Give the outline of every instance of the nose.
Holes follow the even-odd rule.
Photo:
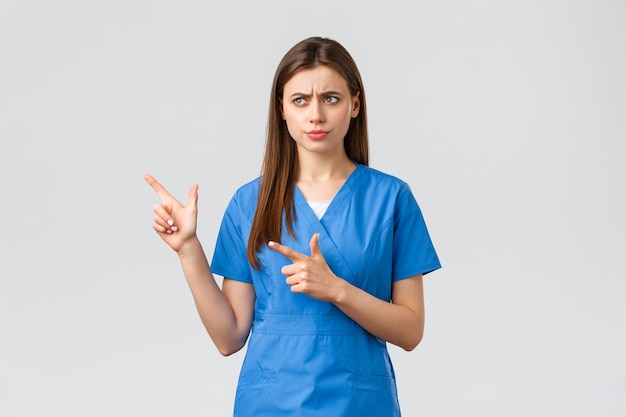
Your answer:
[[[309,113],[309,118],[311,123],[316,124],[323,123],[325,120],[323,104],[317,100],[313,100],[313,101],[309,107],[310,112]]]

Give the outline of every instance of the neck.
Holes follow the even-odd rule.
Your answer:
[[[345,180],[355,168],[354,162],[350,160],[344,152],[335,155],[321,154],[316,154],[308,153],[304,155],[301,151],[298,155],[296,167],[296,182],[320,182],[341,179]]]

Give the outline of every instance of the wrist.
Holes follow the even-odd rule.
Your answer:
[[[184,258],[184,257],[193,256],[197,253],[198,249],[202,250],[201,249],[201,245],[197,237],[194,233],[194,235],[190,237],[181,243],[179,247],[175,250],[179,257]]]
[[[343,279],[338,277],[336,289],[333,298],[333,304],[339,306],[345,303],[346,300],[348,299],[351,285]]]

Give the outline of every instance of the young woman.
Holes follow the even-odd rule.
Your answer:
[[[368,142],[365,93],[357,66],[345,48],[333,40],[315,37],[301,41],[285,54],[277,69],[271,94],[266,148],[261,177],[237,189],[224,215],[210,267],[196,234],[198,185],[192,186],[185,207],[149,174],[145,178],[163,201],[155,207],[154,229],[177,253],[201,319],[218,350],[227,356],[249,343],[240,375],[234,407],[234,416],[400,416],[393,369],[386,347],[386,341],[410,351],[415,348],[423,336],[424,323],[423,275],[441,267],[418,206],[406,182],[368,167]],[[213,277],[213,273],[224,277],[221,289]]]

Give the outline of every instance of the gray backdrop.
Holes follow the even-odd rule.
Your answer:
[[[210,257],[223,211],[235,188],[259,174],[271,80],[279,59],[295,42],[312,35],[330,36],[345,44],[359,65],[365,82],[371,123],[371,165],[409,182],[423,210],[444,267],[426,278],[427,327],[423,343],[410,354],[391,346],[404,416],[626,416],[625,262],[626,248],[626,3],[617,0],[559,1],[555,0],[406,2],[402,1],[233,2],[185,1],[3,1],[0,5],[0,220],[0,416],[229,416],[243,352],[222,359],[203,330],[175,255],[151,230],[152,206],[159,200],[141,177],[149,171],[183,201],[191,184],[200,183],[200,236]]]

